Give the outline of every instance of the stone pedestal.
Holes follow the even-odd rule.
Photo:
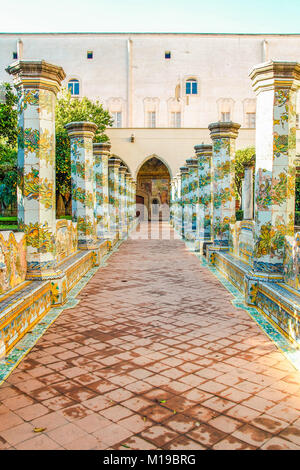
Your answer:
[[[300,64],[293,62],[268,62],[255,66],[250,72],[253,88],[257,96],[256,125],[256,159],[255,192],[255,230],[254,239],[255,243],[253,265],[254,271],[268,274],[274,274],[276,279],[283,271],[283,266],[286,235],[294,236],[295,184],[296,121],[296,96],[300,83]]]
[[[119,235],[119,169],[121,162],[121,160],[115,157],[111,157],[108,162],[108,177],[109,199],[109,204],[110,226],[110,233],[111,237],[118,240],[120,238]]]
[[[195,250],[201,252],[199,253],[204,254],[205,245],[212,243],[212,220],[213,216],[212,195],[212,180],[211,176],[212,164],[212,146],[210,145],[201,144],[194,147],[198,161],[198,194],[197,217],[196,239],[195,244]]]
[[[110,154],[111,144],[105,142],[105,143],[93,143],[94,165],[95,188],[96,200],[97,235],[98,239],[109,239],[109,207],[108,184],[108,161]]]
[[[72,190],[72,217],[73,221],[77,222],[78,240],[78,249],[94,249],[97,244],[97,230],[95,212],[96,204],[94,186],[94,162],[92,141],[97,128],[96,124],[89,122],[70,122],[65,127],[70,138],[71,152],[71,168]]]
[[[238,135],[239,124],[231,122],[216,122],[208,126],[213,144],[213,153],[212,157],[213,167],[213,182],[212,186],[213,198],[213,244],[215,249],[229,249],[231,242],[231,231],[230,224],[234,224],[236,220],[235,213],[234,173],[235,141]]]
[[[60,88],[61,81],[66,77],[62,68],[43,61],[36,61],[20,60],[8,67],[7,72],[13,76],[18,95],[18,190],[18,218],[19,230],[26,232],[27,254],[27,279],[48,279],[61,278],[63,274],[57,267],[56,252],[56,201],[55,178],[55,109],[56,95]]]

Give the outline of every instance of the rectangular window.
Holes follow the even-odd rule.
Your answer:
[[[221,112],[221,121],[224,122],[228,122],[232,119],[230,117],[230,112]]]
[[[113,127],[120,128],[122,127],[122,113],[120,112],[114,112],[110,114],[112,114],[113,121]]]
[[[171,59],[171,52],[169,51],[165,51],[165,59]]]
[[[191,79],[186,81],[186,95],[190,95],[191,94],[196,95],[198,91],[197,88],[197,81]]]
[[[87,51],[87,59],[93,59],[93,51]]]
[[[256,124],[256,114],[254,113],[246,113],[246,127],[251,128],[255,128]]]
[[[181,126],[181,112],[171,112],[171,127],[176,128],[180,128]]]
[[[151,128],[155,128],[156,126],[156,112],[154,111],[147,113],[147,127]]]
[[[18,57],[18,56],[17,52],[13,52],[13,59],[17,59]]]

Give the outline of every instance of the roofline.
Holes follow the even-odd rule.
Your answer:
[[[260,36],[264,37],[277,36],[300,36],[300,33],[210,33],[188,32],[0,32],[0,36],[9,36],[22,35],[26,36],[33,35],[73,35],[116,35],[120,35],[124,36],[133,35],[170,35],[174,35],[178,36],[182,35],[191,36]]]

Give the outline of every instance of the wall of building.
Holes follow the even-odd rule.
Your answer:
[[[157,127],[170,127],[170,114],[172,110],[181,110],[181,126],[186,128],[195,127],[205,128],[211,122],[218,120],[221,112],[230,109],[231,119],[246,127],[245,112],[255,104],[255,97],[252,91],[248,73],[252,66],[266,59],[300,61],[300,35],[275,35],[169,34],[110,34],[92,33],[48,34],[0,34],[0,80],[10,80],[4,69],[13,61],[13,53],[18,50],[17,42],[21,38],[23,59],[43,59],[63,67],[67,75],[65,84],[72,78],[79,79],[81,94],[94,99],[98,98],[111,111],[120,109],[122,113],[122,127],[145,127],[145,112],[152,109],[157,111]],[[187,99],[185,92],[185,80],[192,77],[198,80],[198,94]],[[87,59],[87,51],[93,51],[93,59]],[[171,59],[165,59],[165,51],[171,51]]]

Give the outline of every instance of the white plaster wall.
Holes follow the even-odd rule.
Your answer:
[[[255,145],[255,129],[244,129],[244,99],[255,99],[248,74],[252,66],[263,61],[263,41],[265,37],[268,42],[268,59],[300,61],[300,35],[265,35],[155,34],[12,34],[2,33],[0,37],[0,81],[8,81],[12,80],[4,69],[13,62],[12,53],[17,50],[17,39],[23,40],[23,59],[43,59],[63,67],[67,75],[65,85],[70,78],[80,79],[81,94],[93,99],[99,99],[106,106],[114,98],[120,99],[124,106],[123,129],[111,129],[107,131],[112,143],[112,151],[125,160],[134,174],[146,157],[156,154],[168,164],[174,176],[187,158],[194,154],[193,145],[210,142],[207,125],[219,119],[217,101],[221,98],[229,98],[233,100],[233,112],[232,119],[242,125],[237,142],[237,149]],[[175,96],[175,86],[181,84],[182,114],[182,129],[169,129],[168,100]],[[158,105],[157,129],[144,129],[145,121],[144,108],[145,98],[155,98]],[[190,76],[198,79],[198,96],[190,96],[189,105],[186,101],[184,81]],[[131,100],[129,94],[129,72],[128,43],[129,37],[132,41],[131,70]],[[297,131],[297,153],[300,153],[300,131]],[[92,61],[86,58],[87,50],[92,50],[94,55]],[[166,50],[171,51],[171,60],[165,60],[164,54]],[[132,114],[132,128],[128,129],[127,117]],[[135,136],[135,142],[131,144],[130,139],[132,132]],[[128,102],[132,102],[132,108],[128,114]]]
[[[113,128],[106,130],[111,142],[111,152],[117,155],[123,159],[129,167],[134,178],[136,178],[138,170],[143,162],[153,154],[160,158],[168,167],[171,173],[171,178],[179,172],[179,168],[184,164],[186,159],[195,156],[194,146],[202,143],[211,144],[209,129],[196,129],[192,128],[188,129],[142,129],[138,128],[134,129],[119,129]],[[255,129],[241,129],[236,144],[236,150],[255,145]],[[129,140],[133,133],[135,140],[133,143]]]
[[[44,59],[63,67],[67,75],[67,80],[73,77],[81,80],[81,93],[92,98],[99,98],[105,105],[110,98],[121,98],[128,103],[128,57],[127,42],[130,37],[132,44],[131,71],[132,81],[132,127],[144,127],[144,99],[148,97],[159,99],[159,111],[157,119],[157,127],[169,127],[167,100],[175,95],[175,86],[181,83],[181,95],[183,99],[183,111],[182,115],[183,127],[206,127],[211,122],[219,120],[217,100],[221,98],[231,98],[234,103],[232,119],[244,125],[243,100],[254,98],[248,73],[252,66],[262,61],[262,41],[267,38],[269,59],[284,60],[300,60],[300,35],[287,36],[283,35],[265,35],[153,34],[91,34],[44,34],[0,34],[0,80],[10,80],[4,68],[12,62],[12,53],[17,50],[17,39],[22,39],[25,59]],[[184,80],[191,76],[199,79],[199,95],[190,97],[189,104],[186,103]],[[86,58],[86,50],[92,50],[94,54],[92,61]],[[166,60],[163,54],[167,50],[171,51],[171,60]],[[128,128],[128,122],[123,118],[123,126]]]

